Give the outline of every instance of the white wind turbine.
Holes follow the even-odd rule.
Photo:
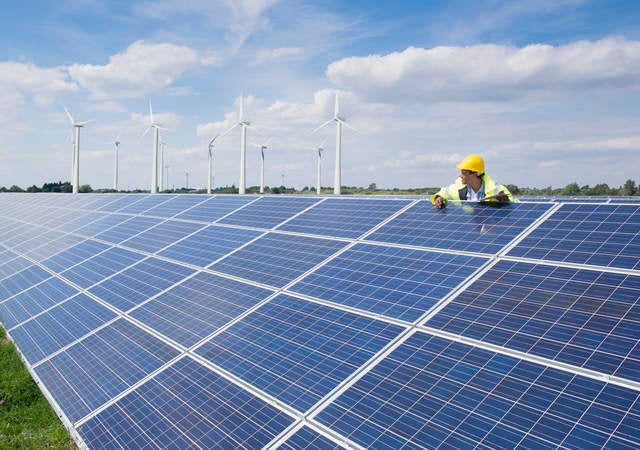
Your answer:
[[[214,143],[215,141],[220,135],[216,135],[210,142],[208,146],[208,176],[207,193],[211,195],[212,189],[212,159]]]
[[[241,126],[242,131],[241,136],[241,140],[240,171],[239,190],[239,194],[245,194],[246,190],[246,130],[251,124],[244,119],[243,112],[243,98],[242,94],[240,98],[240,102],[239,115],[238,122],[229,129],[222,134],[221,137],[227,134],[231,131],[237,126]],[[250,127],[256,131],[254,127]]]
[[[356,131],[356,129],[346,123],[346,119],[339,116],[339,105],[338,92],[336,92],[335,100],[334,115],[331,119],[327,121],[312,131],[311,134],[312,134],[334,121],[336,122],[336,150],[334,178],[334,194],[339,195],[341,192],[341,126],[344,125]]]
[[[114,169],[114,173],[113,190],[117,192],[118,186],[118,148],[120,144],[120,139],[119,141],[120,134],[118,134],[118,135],[113,143],[114,143],[115,150]]]
[[[270,138],[262,144],[257,144],[253,143],[250,145],[260,148],[261,158],[261,166],[260,187],[260,193],[264,195],[264,150],[268,148],[268,146],[267,146],[271,139]]]
[[[164,169],[163,171],[164,163],[164,156],[167,144],[163,141],[161,141],[159,145],[160,145],[161,150],[160,155],[160,160],[159,181],[159,188],[161,192],[165,190],[164,186],[165,186],[163,177]]]
[[[318,196],[321,192],[321,171],[322,153],[325,149],[323,147],[326,141],[326,137],[319,146],[315,147],[307,147],[312,150],[317,151],[317,164],[316,187],[316,192]]]
[[[80,138],[80,128],[84,127],[88,123],[92,121],[92,120],[81,122],[75,122],[72,116],[65,106],[64,109],[75,132],[73,147],[72,172],[72,193],[79,193],[79,160]]]
[[[150,193],[157,193],[158,185],[157,181],[158,175],[158,155],[159,133],[159,129],[168,130],[159,123],[155,122],[154,123],[151,102],[149,102],[149,109],[150,123],[149,127],[145,130],[141,137],[141,138],[145,136],[150,129],[154,128],[154,139],[152,159],[152,163],[151,186]]]

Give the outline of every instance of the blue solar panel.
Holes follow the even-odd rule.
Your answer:
[[[124,312],[138,305],[144,301],[175,284],[194,273],[194,270],[189,268],[155,258],[148,258],[92,287],[89,291],[106,302]]]
[[[141,217],[133,217],[110,228],[96,235],[96,239],[106,241],[114,244],[118,244],[157,225],[161,220],[154,218]]]
[[[170,198],[166,201],[145,211],[145,215],[168,218],[180,214],[201,203],[206,201],[209,198],[198,195],[177,195]]]
[[[234,196],[215,196],[189,209],[174,217],[185,220],[192,220],[204,222],[214,222],[241,207],[257,199],[256,197]]]
[[[562,362],[640,382],[640,359],[638,334],[640,306],[640,276],[628,275],[524,263],[501,261],[481,277],[427,322],[428,326]]]
[[[251,449],[264,447],[292,423],[293,419],[266,402],[242,389],[189,358],[183,358],[79,427],[79,431],[86,441],[91,442],[98,448],[118,447],[123,448],[192,448],[221,449],[244,448]]]
[[[344,242],[325,239],[269,233],[212,265],[210,269],[276,287],[284,286],[345,246]]]
[[[582,204],[565,204],[514,248],[510,251],[508,255],[538,259],[632,269],[640,269],[640,205],[604,205]]]
[[[376,199],[366,200],[355,200],[327,199],[277,228],[281,230],[330,236],[350,238],[357,238],[392,215],[392,214],[411,203],[409,200]]]
[[[143,255],[120,248],[113,247],[68,269],[61,272],[61,276],[70,281],[83,288],[87,288],[103,280],[117,272],[143,259]]]
[[[73,342],[114,318],[116,314],[82,293],[68,300],[11,330],[11,334],[14,340],[20,347],[23,354],[31,364],[35,364],[39,361]]]
[[[122,245],[128,247],[143,251],[150,253],[154,253],[195,232],[205,225],[188,222],[184,222],[168,220],[123,242]]]
[[[57,278],[52,277],[35,286],[16,295],[0,302],[0,320],[5,328],[9,329],[22,322],[61,302],[74,295],[79,291]]]
[[[167,337],[186,347],[190,347],[208,336],[273,294],[273,291],[206,273],[199,273],[130,312],[131,316]]]
[[[555,448],[602,448],[607,444],[617,447],[637,443],[637,431],[634,426],[640,419],[639,393],[635,390],[624,388],[473,347],[420,333],[416,333],[317,415],[315,419],[366,448]]]
[[[275,298],[198,348],[196,352],[208,360],[304,413],[403,331],[402,327],[287,296],[282,295]]]
[[[170,246],[164,250],[158,253],[158,255],[186,263],[202,267],[206,267],[218,259],[226,255],[259,236],[261,232],[251,230],[230,228],[212,225]]]
[[[437,211],[425,198],[221,195],[0,194],[0,319],[30,370],[81,448],[476,448],[639,448],[640,404],[640,271],[636,238],[640,228],[640,203],[607,198],[607,204],[549,199],[498,206],[458,203]]]
[[[464,202],[461,207],[453,204],[443,209],[436,209],[428,201],[422,200],[366,238],[376,241],[426,247],[495,254],[501,250],[527,227],[554,205],[539,203],[514,203],[499,207]]]
[[[258,197],[256,201],[249,204],[220,220],[221,223],[270,229],[291,218],[319,201],[319,199],[314,197]]]
[[[357,244],[310,274],[291,287],[291,291],[394,318],[413,322],[419,318],[460,284],[483,264],[487,262],[485,258],[374,245]]]
[[[126,390],[178,355],[178,351],[125,320],[120,319],[95,333],[81,340],[62,352],[44,361],[35,367],[35,372],[44,383],[66,416],[73,421],[77,421],[90,412]]]
[[[60,272],[70,267],[96,255],[109,248],[109,245],[94,241],[89,240],[85,240],[80,243],[55,255],[41,262],[43,265],[53,271]]]

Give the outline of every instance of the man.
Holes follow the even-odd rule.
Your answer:
[[[435,194],[431,198],[431,202],[438,208],[444,208],[449,200],[459,200],[482,201],[507,202],[514,201],[513,197],[509,190],[504,186],[497,183],[487,175],[485,174],[484,161],[480,156],[474,154],[466,157],[456,167],[460,169],[460,175],[454,183],[447,187],[443,187]]]

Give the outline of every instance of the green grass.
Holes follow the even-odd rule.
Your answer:
[[[20,358],[12,342],[8,340],[4,329],[0,326],[0,449],[73,449],[77,448],[73,440],[33,380]]]

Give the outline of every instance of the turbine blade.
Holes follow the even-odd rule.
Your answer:
[[[212,138],[209,144],[210,145],[212,145],[217,138],[221,136],[218,133],[216,136]]]
[[[149,128],[146,128],[138,140],[140,141],[149,131],[151,128],[152,127],[147,127]]]
[[[318,131],[322,128],[331,123],[335,120],[333,119],[331,119],[327,121],[326,122],[319,126],[309,133],[310,135],[313,134]]]
[[[231,127],[220,135],[221,138],[230,132],[237,126],[240,124],[238,122]]]
[[[149,111],[150,123],[153,123],[153,115],[151,101],[149,101]]]
[[[95,120],[96,119],[90,119],[92,120],[83,121],[85,122],[80,122],[75,125],[79,126],[83,126]]]
[[[239,118],[238,122],[243,122],[243,94],[241,94],[240,101]]]
[[[249,128],[253,131],[257,133],[257,134],[264,135],[264,133],[262,132],[254,126],[249,124],[245,122],[247,128]]]
[[[338,97],[339,95],[337,91],[336,90],[335,103],[334,111],[334,115],[336,118],[339,114],[339,102]]]
[[[65,112],[69,120],[73,127],[74,124],[74,121],[72,116],[69,111],[68,111],[66,107],[64,107]]]
[[[349,128],[358,133],[360,133],[361,132],[349,124],[344,120],[342,119],[338,119],[338,120],[340,123],[348,128]]]

